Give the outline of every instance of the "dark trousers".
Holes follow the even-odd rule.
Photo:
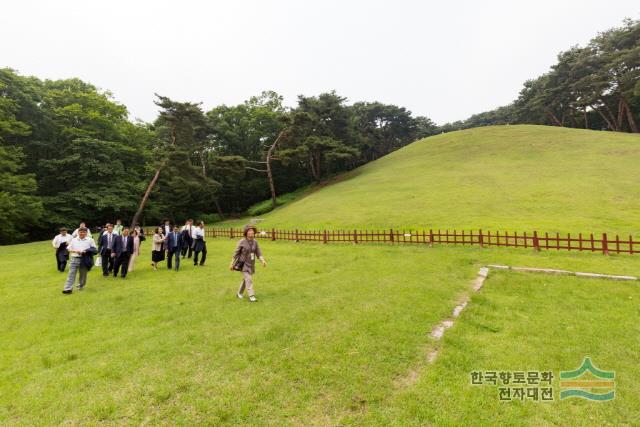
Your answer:
[[[66,267],[67,262],[66,258],[62,259],[56,253],[56,258],[57,268],[59,272],[64,272]]]
[[[112,252],[108,251],[107,252],[101,255],[102,267],[103,275],[107,276],[112,271],[114,267],[115,257],[111,257],[111,253]]]
[[[197,265],[198,263],[198,259],[200,252],[202,253],[202,257],[200,263],[200,265],[204,265],[206,258],[207,251],[206,247],[206,243],[203,243],[203,246],[202,251],[195,251],[194,260],[194,265]]]
[[[186,257],[191,258],[193,253],[193,249],[192,245],[188,245],[183,247],[181,252],[183,257],[188,256]]]
[[[168,251],[167,266],[167,268],[170,269],[172,268],[172,259],[175,255],[175,270],[178,271],[180,266],[180,250],[181,249],[177,248],[172,249],[174,250]]]
[[[114,276],[115,278],[120,270],[122,278],[126,277],[128,270],[130,255],[129,253],[123,253],[118,257],[116,255],[113,270]]]

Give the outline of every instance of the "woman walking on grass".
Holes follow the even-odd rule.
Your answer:
[[[133,231],[131,235],[133,239],[133,251],[131,255],[129,263],[128,272],[133,271],[136,258],[140,255],[140,250],[141,242],[145,240],[145,237],[140,227],[136,226]]]
[[[193,248],[194,252],[194,266],[198,266],[198,258],[201,253],[202,257],[199,263],[200,266],[204,266],[206,260],[207,254],[207,250],[205,236],[204,223],[203,221],[199,221],[197,226],[194,230]]]
[[[163,246],[164,240],[165,242],[165,237],[163,233],[162,227],[157,227],[153,236],[152,261],[152,267],[157,271],[157,263],[164,260],[165,256]]]
[[[255,272],[255,260],[257,257],[265,268],[267,264],[263,256],[255,236],[257,229],[254,225],[246,225],[243,230],[244,238],[239,241],[234,252],[230,267],[230,270],[240,271],[242,275],[243,279],[238,290],[237,295],[238,299],[243,299],[243,295],[245,288],[249,296],[249,302],[257,302],[253,286],[252,276]]]

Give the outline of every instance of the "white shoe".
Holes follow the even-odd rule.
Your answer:
[[[242,294],[241,293],[237,293],[237,297],[238,299],[242,299],[244,298]]]
[[[249,301],[252,302],[257,302],[257,300],[255,296],[254,295],[250,295],[249,297]]]

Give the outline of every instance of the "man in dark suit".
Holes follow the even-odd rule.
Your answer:
[[[111,271],[113,270],[114,266],[115,257],[114,246],[117,235],[113,231],[113,224],[106,224],[106,232],[102,233],[98,239],[99,253],[101,257],[103,276],[108,276]]]
[[[172,259],[175,255],[175,270],[178,271],[180,264],[180,255],[183,244],[183,235],[180,231],[179,226],[175,225],[173,231],[169,233],[165,241],[167,248],[168,256],[167,261],[167,265],[168,269],[172,269]]]
[[[130,231],[128,227],[124,227],[121,236],[116,236],[114,247],[115,256],[114,273],[114,277],[117,277],[119,271],[121,272],[121,276],[123,279],[127,276],[129,262],[134,246],[133,238],[129,235]]]

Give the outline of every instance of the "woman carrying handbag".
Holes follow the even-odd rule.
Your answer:
[[[257,257],[265,268],[267,264],[263,256],[255,236],[257,229],[254,225],[246,225],[243,230],[244,237],[237,244],[230,266],[230,270],[240,271],[243,277],[243,279],[238,290],[237,295],[238,299],[243,299],[243,295],[245,288],[249,296],[249,302],[257,302],[254,290],[252,276],[255,272],[255,261]]]

